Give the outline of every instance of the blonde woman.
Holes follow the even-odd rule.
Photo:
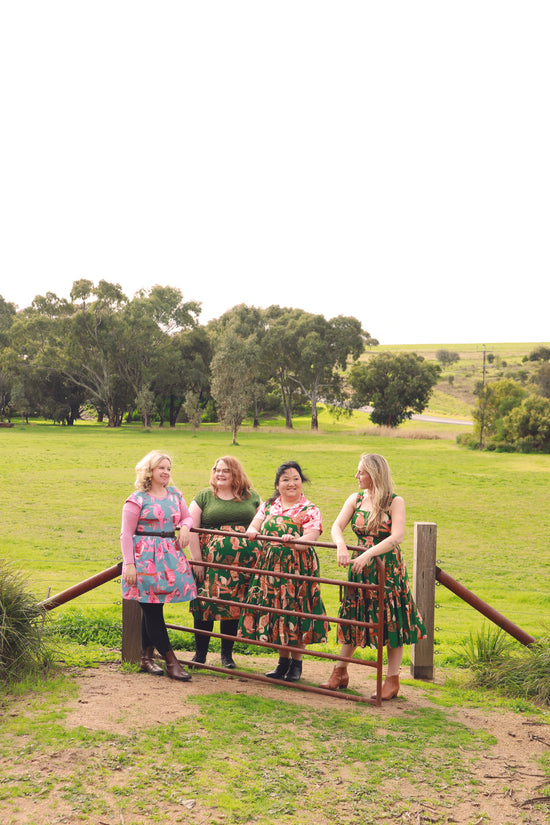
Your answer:
[[[403,498],[394,494],[390,469],[385,457],[375,454],[362,454],[356,474],[360,491],[349,496],[331,529],[332,538],[337,547],[337,563],[349,567],[348,581],[377,584],[377,572],[374,556],[383,556],[385,564],[385,611],[384,642],[387,647],[387,670],[381,696],[383,700],[391,699],[399,693],[399,674],[403,653],[403,645],[415,643],[426,636],[426,631],[411,594],[407,571],[399,545],[404,535],[406,514]],[[344,588],[344,597],[339,612],[339,617],[364,622],[378,623],[378,603],[376,598],[371,598],[369,591],[358,588]],[[341,656],[352,657],[356,647],[377,646],[378,640],[375,628],[338,625],[338,640],[342,643]],[[337,663],[328,681],[319,687],[333,690],[347,688],[349,680],[346,663]],[[344,537],[344,530],[350,523],[360,545],[366,550],[349,552]]]
[[[135,492],[126,499],[122,513],[121,546],[123,558],[122,597],[139,601],[142,612],[142,647],[141,670],[154,675],[163,675],[164,670],[153,661],[155,647],[166,661],[166,672],[169,677],[181,681],[189,681],[191,677],[180,664],[171,647],[163,614],[164,603],[190,601],[196,597],[197,591],[192,572],[183,549],[188,544],[192,519],[181,492],[171,484],[171,458],[163,452],[155,450],[146,455],[136,466]],[[179,527],[179,540],[174,531]]]

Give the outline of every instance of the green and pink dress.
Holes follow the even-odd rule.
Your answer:
[[[411,593],[407,571],[400,548],[396,547],[381,556],[385,563],[385,612],[384,643],[393,648],[415,643],[427,635],[421,616],[416,606]],[[339,618],[376,623],[378,622],[378,602],[374,594],[371,598],[371,591],[344,586],[342,602],[339,611]],[[358,540],[358,545],[366,549],[376,545],[391,535],[391,515],[388,509],[385,513],[385,522],[375,535],[367,531],[367,524],[369,513],[361,508],[364,493],[360,492],[357,497],[356,509],[352,517],[351,526]],[[347,625],[338,625],[338,641],[343,644],[352,644],[359,647],[377,647],[378,635],[375,628],[358,627]],[[353,573],[350,564],[348,576],[348,581],[363,582],[377,585],[377,564],[373,561],[358,574]],[[352,560],[360,555],[364,550],[351,551]]]

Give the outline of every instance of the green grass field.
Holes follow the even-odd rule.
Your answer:
[[[386,456],[392,468],[396,491],[405,497],[409,529],[402,547],[410,570],[412,566],[414,521],[437,523],[439,566],[529,633],[540,637],[545,616],[550,614],[548,583],[550,560],[550,510],[548,503],[550,456],[479,453],[458,448],[453,438],[461,427],[410,421],[391,436],[379,435],[366,415],[359,414],[337,425],[323,412],[320,432],[310,432],[308,419],[297,421],[295,430],[290,432],[272,422],[256,431],[245,426],[239,433],[239,445],[232,448],[230,434],[214,426],[201,426],[195,438],[188,427],[146,431],[136,424],[111,431],[103,425],[80,423],[70,429],[41,423],[1,430],[0,504],[1,508],[0,558],[14,561],[27,577],[30,589],[40,598],[58,592],[119,561],[120,512],[124,500],[133,488],[135,464],[148,450],[159,447],[173,456],[173,477],[188,502],[207,483],[214,458],[231,452],[240,459],[263,498],[272,491],[275,468],[284,460],[297,459],[310,479],[306,494],[322,509],[325,530],[321,540],[330,541],[330,526],[347,495],[356,489],[355,472],[361,452],[377,452]],[[462,639],[485,620],[444,588],[438,587],[436,595],[436,664],[451,660]],[[55,612],[89,608],[120,615],[120,585],[111,582]],[[334,564],[333,550],[319,549],[322,576],[342,578],[344,573]],[[337,614],[337,588],[327,588],[324,597],[328,614]],[[175,607],[166,612],[170,621],[186,622],[186,608]]]

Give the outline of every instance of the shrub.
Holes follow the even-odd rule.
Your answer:
[[[5,683],[21,680],[30,675],[51,665],[52,658],[43,633],[43,625],[45,617],[45,611],[27,590],[20,574],[12,569],[5,561],[0,560],[0,680]]]
[[[487,633],[480,639],[471,638],[463,644],[468,664],[474,672],[473,681],[476,685],[498,690],[507,696],[527,698],[546,705],[550,705],[550,637],[542,638],[528,647],[517,648],[511,640],[502,637],[502,630],[497,632]]]
[[[519,406],[514,408],[503,420],[502,425],[504,440],[509,443],[514,445],[518,452],[537,452],[546,453],[550,452],[550,400],[542,397],[528,396]]]

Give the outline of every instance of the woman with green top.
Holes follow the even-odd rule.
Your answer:
[[[204,597],[215,598],[233,602],[244,602],[251,574],[193,564],[193,560],[252,568],[255,564],[257,548],[255,544],[246,540],[245,531],[261,504],[260,496],[253,488],[240,462],[231,456],[224,456],[215,461],[211,474],[209,487],[202,490],[196,495],[189,507],[194,527],[243,533],[243,537],[190,533],[190,549],[193,570],[198,589],[198,598],[191,603],[195,630],[212,631],[214,622],[220,620],[220,633],[236,636],[241,609],[237,606],[202,601]],[[207,656],[210,636],[196,632],[195,637],[195,654],[192,661],[198,664],[204,664]],[[236,667],[232,656],[234,640],[221,639],[221,666],[232,669]]]

